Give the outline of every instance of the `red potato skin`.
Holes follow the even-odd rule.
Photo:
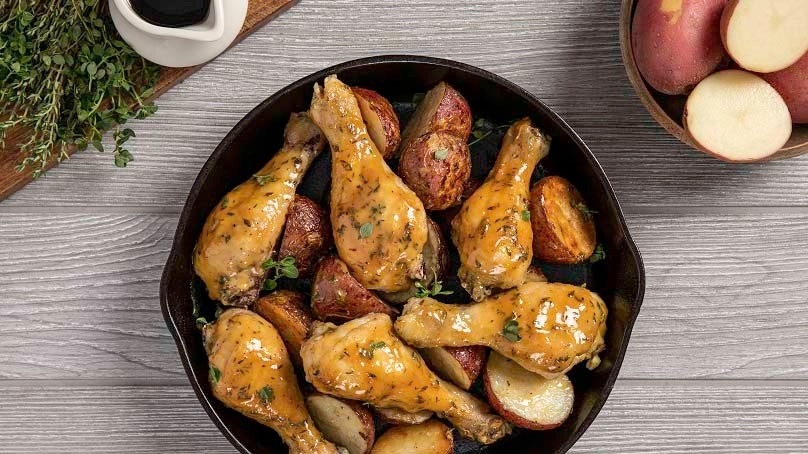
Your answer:
[[[402,151],[399,164],[399,174],[407,185],[418,195],[427,210],[438,211],[459,205],[463,194],[464,188],[470,177],[471,171],[471,163],[470,152],[466,140],[445,132],[438,132],[424,135],[414,140]],[[436,153],[445,151],[446,155],[441,160],[437,157]]]
[[[284,231],[278,253],[278,258],[294,257],[301,278],[307,278],[312,276],[317,261],[333,247],[333,236],[329,217],[325,210],[312,200],[302,195],[295,195],[294,201],[289,210]]]
[[[494,410],[508,422],[518,427],[530,430],[542,431],[549,430],[559,427],[563,422],[557,424],[547,425],[540,424],[527,420],[504,408],[502,403],[493,391],[488,374],[489,373],[483,373],[483,382],[487,398],[488,401]]]
[[[631,38],[635,61],[641,74],[647,83],[656,90],[665,94],[674,95],[687,93],[699,82],[713,72],[728,58],[723,45],[720,30],[722,12],[729,0],[638,0],[633,18]]]
[[[347,265],[341,260],[333,255],[322,260],[318,265],[312,286],[312,294],[311,303],[313,312],[319,320],[340,323],[358,318],[371,313],[382,313],[387,314],[394,318],[398,315],[398,311],[385,303],[373,293],[365,288],[349,273]]]
[[[582,196],[572,184],[564,178],[556,176],[548,176],[536,183],[531,190],[529,203],[531,224],[533,231],[533,247],[534,257],[541,261],[560,264],[571,264],[583,262],[591,256],[596,246],[596,229],[594,221],[590,219],[582,222],[581,236],[586,237],[586,241],[577,244],[578,250],[567,247],[554,227],[559,220],[549,219],[548,212],[545,203],[553,203],[547,196],[553,194],[557,197],[563,197],[563,203],[568,201],[572,205],[585,202]]]
[[[783,70],[772,73],[762,74],[757,74],[768,82],[782,97],[789,109],[793,123],[808,124],[808,52],[801,59],[791,66]]]
[[[359,401],[353,401],[344,399],[340,399],[332,396],[327,396],[340,401],[351,409],[355,413],[362,423],[363,427],[368,428],[367,434],[367,438],[362,437],[367,443],[367,449],[364,454],[369,453],[375,442],[375,424],[372,411],[369,409]],[[315,393],[308,397],[311,398],[324,395],[321,393]]]
[[[303,294],[290,290],[278,290],[257,300],[252,309],[275,326],[286,345],[291,359],[296,365],[301,366],[302,362],[300,355],[300,350],[303,342],[309,337],[315,318],[306,302]]]
[[[445,132],[455,136],[467,142],[472,130],[473,118],[470,106],[462,94],[445,82],[441,82],[426,94],[425,98],[419,105],[402,134],[401,149],[407,148],[411,142],[423,135],[436,132]],[[436,104],[428,111],[430,101],[434,97],[438,98]]]
[[[401,141],[401,135],[399,119],[391,103],[383,96],[374,90],[358,87],[353,87],[352,90],[358,101],[363,117],[370,115],[374,115],[378,118],[381,129],[376,128],[375,123],[371,122],[366,118],[365,120],[369,133],[385,159],[389,159],[395,156],[399,148]],[[384,136],[383,140],[379,139]]]
[[[455,358],[469,377],[470,383],[474,383],[482,371],[484,367],[486,357],[487,349],[481,346],[469,346],[465,347],[443,347],[447,352]]]

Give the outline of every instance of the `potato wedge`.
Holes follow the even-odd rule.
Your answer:
[[[315,202],[307,197],[296,194],[288,215],[278,254],[279,258],[291,257],[295,258],[297,268],[302,278],[310,277],[313,273],[316,263],[334,244],[331,226],[328,216],[324,209]]]
[[[434,416],[433,412],[424,410],[416,413],[412,413],[396,408],[374,408],[382,421],[394,425],[411,425],[420,424],[430,419]]]
[[[505,419],[516,426],[533,430],[548,430],[559,426],[568,418],[572,411],[574,403],[574,390],[569,379],[565,374],[552,379],[548,379],[528,371],[514,362],[495,352],[490,353],[484,376],[484,384],[489,403]]]
[[[295,365],[301,366],[300,349],[302,344],[309,335],[315,319],[305,300],[305,296],[301,293],[289,290],[278,290],[259,299],[253,306],[253,310],[276,327],[287,348],[291,359]]]
[[[368,129],[368,133],[376,146],[385,159],[389,159],[395,156],[401,141],[401,133],[398,117],[391,104],[384,96],[373,90],[353,86],[352,90],[357,100],[363,118]]]
[[[456,90],[445,82],[441,82],[426,94],[413,115],[402,134],[401,149],[407,148],[411,142],[425,134],[442,131],[447,132],[458,137],[464,141],[468,140],[472,127],[472,117],[471,110],[465,98]]]
[[[592,213],[582,196],[572,184],[564,178],[556,176],[550,176],[544,178],[534,185],[531,191],[529,207],[533,234],[533,247],[534,257],[539,260],[552,263],[565,264],[579,263],[589,258],[596,248],[596,231]]]
[[[437,132],[423,135],[410,142],[408,146],[402,150],[398,168],[399,174],[407,185],[418,195],[427,210],[440,211],[460,204],[464,188],[470,177],[471,171],[471,161],[469,148],[466,139],[459,137],[447,132]]]
[[[404,425],[392,427],[379,437],[371,452],[375,454],[452,454],[454,447],[452,430],[435,418],[421,424],[408,426]]]
[[[426,287],[432,286],[436,279],[440,281],[445,279],[448,272],[449,260],[449,254],[446,239],[437,223],[428,218],[428,239],[423,251],[424,259],[424,272],[425,278],[420,284]],[[408,289],[400,292],[383,294],[381,295],[384,300],[394,304],[403,304],[410,298],[415,296],[418,290],[416,286],[414,285]]]
[[[428,348],[420,350],[421,355],[435,373],[465,390],[469,390],[471,386],[482,371],[485,362],[486,348],[481,346],[468,346],[466,347],[442,347]]]
[[[306,406],[316,426],[328,440],[339,446],[346,448],[350,454],[367,454],[371,449],[375,440],[375,424],[371,411],[359,402],[345,400],[319,393],[316,393],[306,397]]]
[[[371,313],[384,313],[394,317],[398,315],[398,311],[385,303],[373,293],[365,288],[350,274],[346,264],[334,255],[322,260],[318,266],[312,286],[312,294],[311,303],[314,314],[319,320],[340,323],[358,318]]]

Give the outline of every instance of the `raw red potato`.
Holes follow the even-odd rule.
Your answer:
[[[451,454],[454,448],[452,430],[435,418],[422,424],[397,426],[392,427],[379,437],[371,452],[373,454]]]
[[[714,74],[702,81],[693,91],[687,100],[683,122],[688,133],[701,148],[721,159],[733,162],[752,162],[767,158],[784,146],[792,134],[792,122],[787,105],[775,89],[759,76],[740,70],[726,70]]]
[[[352,91],[356,98],[371,139],[385,159],[393,158],[398,150],[401,140],[399,120],[391,104],[387,99],[377,92],[366,88],[354,87]]]
[[[808,124],[808,53],[806,53],[797,63],[783,70],[777,72],[765,74],[761,74],[761,77],[774,87],[782,97],[788,107],[793,123],[804,123]]]
[[[534,430],[548,430],[560,426],[571,414],[574,403],[574,392],[571,382],[565,374],[552,379],[548,379],[528,371],[514,362],[495,352],[490,353],[484,374],[484,384],[489,403],[507,421],[519,427]]]
[[[727,56],[721,41],[720,27],[721,15],[728,0],[639,0],[636,5],[632,27],[632,46],[635,59],[639,70],[646,82],[659,92],[671,95],[686,93],[703,79],[716,70]]]
[[[794,64],[808,51],[808,3],[804,0],[731,0],[723,12],[721,23],[721,34],[724,45],[732,59],[741,67],[750,71],[766,73],[782,70]]]
[[[450,381],[465,390],[469,389],[481,372],[485,361],[486,348],[479,346],[469,346],[467,347],[440,347],[421,349],[421,354],[432,370],[443,378]]]
[[[317,427],[323,434],[325,438],[339,446],[346,448],[350,454],[366,454],[370,452],[375,440],[375,425],[371,411],[359,402],[343,400],[332,396],[318,393],[306,397],[306,404],[310,414]]]

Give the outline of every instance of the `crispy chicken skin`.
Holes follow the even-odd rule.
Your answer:
[[[538,162],[549,153],[550,139],[526,118],[515,123],[505,135],[500,153],[487,179],[464,203],[459,213],[452,221],[452,238],[458,250],[461,263],[458,273],[461,283],[475,301],[480,301],[491,293],[492,288],[507,289],[523,283],[533,257],[532,247],[533,235],[530,221],[529,202],[529,187],[531,175]]]
[[[223,312],[216,322],[205,326],[203,333],[205,346],[211,367],[210,380],[214,395],[227,406],[275,430],[289,447],[289,452],[295,454],[331,454],[340,452],[335,445],[327,441],[315,426],[307,410],[286,349],[276,329],[259,315],[247,310],[234,308]]]
[[[510,433],[510,426],[500,417],[492,413],[488,405],[457,387],[440,379],[428,369],[417,351],[407,346],[393,334],[391,318],[385,314],[370,314],[338,326],[328,323],[317,324],[311,337],[304,344],[301,350],[306,378],[318,391],[347,399],[361,400],[379,407],[391,407],[414,413],[424,410],[432,411],[451,422],[461,434],[484,443],[491,443]]]
[[[325,140],[321,132],[306,114],[292,114],[285,131],[283,147],[268,163],[249,180],[241,184],[225,196],[208,217],[200,235],[193,257],[194,269],[206,285],[211,298],[227,305],[246,306],[256,301],[266,273],[260,265],[271,257],[283,230],[289,208],[294,198],[296,189],[314,158],[318,156],[324,148]]]
[[[322,87],[316,84],[309,113],[314,122],[320,127],[331,145],[332,159],[331,221],[338,255],[348,266],[353,276],[367,289],[388,292],[396,292],[412,287],[413,281],[424,278],[423,251],[427,238],[427,219],[423,204],[418,198],[389,167],[369,136],[356,99],[351,89],[333,76],[328,76]]]
[[[606,305],[598,295],[582,287],[557,283],[531,282],[488,298],[479,303],[466,305],[447,305],[430,298],[412,298],[404,308],[403,314],[395,321],[395,332],[410,345],[417,348],[477,345],[487,346],[516,362],[526,369],[548,378],[553,378],[565,373],[581,361],[589,360],[588,366],[595,368],[599,363],[598,353],[604,348],[607,312]]]

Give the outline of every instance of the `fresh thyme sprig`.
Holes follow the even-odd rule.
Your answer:
[[[30,170],[37,177],[54,161],[66,158],[71,146],[84,150],[90,145],[103,152],[101,141],[105,132],[133,118],[145,118],[157,109],[147,102],[159,75],[160,67],[147,62],[118,37],[107,11],[106,0],[0,0],[0,125],[0,149],[11,134],[25,133],[28,139],[19,146],[24,157],[18,164],[18,170]],[[133,156],[123,145],[134,133],[128,128],[114,132],[114,165],[124,168]]]
[[[277,289],[277,280],[283,277],[294,279],[299,276],[299,271],[296,266],[296,262],[295,258],[290,256],[291,257],[286,257],[279,261],[269,259],[262,264],[262,269],[269,271],[269,272],[263,286],[264,290],[271,291]],[[274,270],[274,275],[273,273],[269,270]]]

